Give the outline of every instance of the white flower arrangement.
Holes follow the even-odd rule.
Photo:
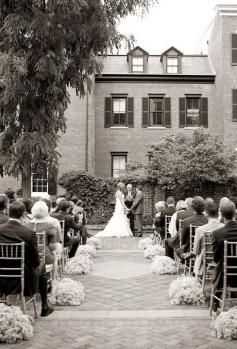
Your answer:
[[[101,240],[97,237],[93,236],[88,239],[87,240],[87,244],[91,245],[96,249],[101,249],[103,246]]]
[[[75,281],[69,278],[65,278],[53,281],[52,290],[51,294],[49,296],[49,300],[51,304],[56,305],[62,306],[73,305],[81,305],[85,298],[84,289],[80,281]]]
[[[153,261],[151,265],[151,269],[153,273],[162,275],[163,274],[174,274],[177,272],[176,268],[176,264],[174,260],[169,257],[165,256],[156,256]]]
[[[157,245],[151,245],[147,247],[144,251],[144,257],[149,259],[153,259],[156,256],[164,256],[165,254],[165,250],[161,245],[155,244]]]
[[[84,274],[88,274],[93,268],[93,263],[91,259],[90,259],[88,255],[79,255],[70,259],[67,263],[65,269],[65,273],[68,274],[72,275],[75,274],[79,275]]]
[[[91,258],[92,258],[96,255],[96,251],[94,247],[94,246],[87,244],[85,245],[80,245],[77,250],[76,255],[76,256],[83,255],[87,255]]]
[[[171,304],[192,304],[197,305],[204,304],[205,300],[205,299],[202,288],[199,282],[196,278],[189,276],[181,276],[171,282],[169,289],[169,296],[171,300]]]
[[[145,250],[148,246],[153,245],[153,242],[151,238],[146,238],[144,239],[140,239],[138,243],[138,249]]]
[[[212,331],[211,332],[212,336],[217,338],[220,339],[226,339],[228,340],[237,339],[237,307],[234,307],[229,309],[229,311],[225,312],[223,312],[212,322],[211,327]]]
[[[30,316],[23,313],[19,307],[13,306],[7,306],[4,304],[0,304],[0,343],[7,343],[9,344],[18,342],[24,340],[30,340],[33,336],[33,318]]]

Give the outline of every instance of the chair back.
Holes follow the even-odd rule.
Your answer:
[[[45,234],[47,233],[43,232],[38,232],[37,234],[36,232],[37,244],[40,260],[41,263],[45,264],[45,245],[46,243],[45,238]]]
[[[237,242],[232,242],[224,240],[224,287],[222,287],[228,291],[228,287],[230,283],[230,279],[233,280],[233,279],[237,280]],[[230,288],[236,292],[237,290],[237,283],[235,283],[236,287],[234,287]]]
[[[167,239],[167,235],[169,232],[169,226],[172,216],[166,215],[165,216],[165,239]]]
[[[64,247],[64,241],[65,227],[65,220],[59,220],[60,225],[61,229],[61,233],[63,238],[62,241],[62,247]]]
[[[181,236],[183,225],[184,220],[180,219],[179,220],[178,230],[179,236],[179,240],[180,246],[181,248]]]
[[[193,250],[194,245],[195,233],[196,235],[196,230],[199,226],[192,224],[190,224],[190,252],[194,251]]]
[[[206,231],[208,232],[204,232],[203,239],[203,276],[202,280],[203,288],[204,288],[207,281],[211,281],[212,271],[209,271],[207,267],[213,263],[213,250],[212,243],[213,235],[211,231]]]
[[[25,256],[25,244],[26,243],[23,242],[19,243],[0,243],[0,278],[19,278],[21,282],[21,289],[23,293],[24,291],[24,278]],[[7,262],[7,267],[6,265],[4,262]]]

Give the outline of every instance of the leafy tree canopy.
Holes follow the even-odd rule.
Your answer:
[[[138,10],[146,11],[157,0],[12,0],[0,0],[0,130],[1,134],[0,147],[0,166],[3,173],[14,175],[21,173],[30,162],[29,154],[38,167],[42,162],[42,158],[48,165],[54,165],[57,161],[59,155],[56,150],[59,134],[66,131],[66,121],[64,115],[69,99],[66,87],[69,85],[75,88],[80,95],[85,95],[85,84],[92,73],[101,73],[101,67],[96,58],[97,54],[105,55],[114,48],[119,49],[124,42],[128,45],[132,42],[132,38],[124,36],[115,29],[119,21],[129,14],[133,14]]]
[[[152,145],[151,159],[147,168],[148,177],[153,181],[159,184],[165,189],[173,190],[178,189],[188,189],[200,186],[201,188],[208,181],[217,182],[226,181],[236,164],[236,154],[227,152],[219,136],[213,135],[206,132],[202,129],[196,129],[191,136],[183,132],[176,135],[166,136],[162,141],[155,145]]]

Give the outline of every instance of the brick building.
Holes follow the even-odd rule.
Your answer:
[[[156,143],[161,140],[164,135],[176,133],[182,131],[189,133],[195,128],[202,126],[212,133],[219,134],[227,146],[232,150],[237,148],[237,5],[218,5],[217,10],[210,37],[208,55],[186,55],[173,46],[168,49],[160,55],[151,55],[140,47],[136,47],[125,55],[110,55],[105,58],[99,57],[103,65],[102,75],[94,77],[91,91],[83,100],[76,96],[75,91],[70,88],[71,102],[66,114],[68,128],[66,134],[62,136],[58,149],[62,156],[59,161],[58,176],[70,170],[84,169],[99,176],[117,176],[124,169],[126,161],[135,161],[144,163],[148,162],[149,145]],[[49,191],[52,195],[56,192],[55,179],[49,176],[49,182],[40,180],[35,175],[32,179],[32,190],[36,193],[40,191]],[[21,185],[14,180],[5,178],[0,180],[0,191],[9,186],[16,188]]]

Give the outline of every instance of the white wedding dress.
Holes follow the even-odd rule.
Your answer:
[[[128,237],[133,236],[132,232],[130,228],[129,221],[126,214],[125,213],[125,209],[126,207],[124,203],[124,196],[122,192],[118,190],[115,195],[116,201],[115,210],[112,217],[109,221],[104,230],[97,233],[95,237]]]

